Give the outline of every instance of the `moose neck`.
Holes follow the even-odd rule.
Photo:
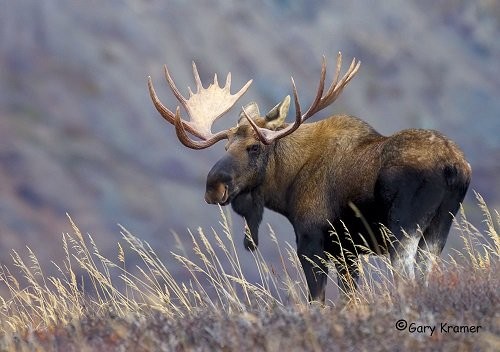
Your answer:
[[[314,150],[321,147],[315,139],[315,135],[310,133],[310,124],[304,124],[296,132],[274,142],[271,148],[265,178],[262,187],[262,191],[265,201],[265,206],[286,216],[288,215],[287,209],[288,197],[290,190],[297,178],[300,171],[303,167],[314,154]]]
[[[270,152],[265,178],[261,188],[266,207],[289,217],[289,210],[294,196],[301,193],[313,179],[321,179],[327,171],[331,185],[336,183],[336,179],[357,179],[352,184],[366,184],[368,188],[373,186],[375,175],[365,173],[360,175],[355,172],[356,166],[361,164],[366,165],[377,162],[380,149],[387,137],[382,136],[366,123],[356,118],[345,115],[334,115],[329,118],[316,122],[304,124],[292,134],[275,141]],[[326,154],[330,164],[335,165],[341,164],[345,167],[328,170],[321,165]],[[316,190],[314,186],[307,190],[309,195]],[[339,189],[338,192],[350,192],[346,189]],[[342,199],[342,194],[337,192],[337,198]],[[321,194],[313,195],[320,198]],[[343,155],[350,155],[345,159]]]

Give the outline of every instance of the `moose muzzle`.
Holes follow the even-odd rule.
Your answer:
[[[208,204],[217,204],[226,205],[230,202],[233,191],[233,179],[232,175],[233,165],[233,160],[229,157],[224,157],[215,164],[210,171],[207,176],[205,200]]]

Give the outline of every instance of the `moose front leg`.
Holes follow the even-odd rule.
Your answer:
[[[309,290],[309,302],[316,301],[323,303],[325,302],[325,292],[327,280],[328,269],[325,262],[325,257],[323,239],[323,234],[319,232],[315,233],[309,232],[308,234],[298,233],[297,253],[304,272]]]
[[[238,195],[231,203],[234,211],[238,214],[244,217],[249,230],[251,238],[249,238],[247,233],[245,233],[244,244],[245,250],[254,251],[257,247],[259,242],[258,235],[259,226],[262,220],[264,207],[263,202],[257,193],[256,195],[249,192]]]

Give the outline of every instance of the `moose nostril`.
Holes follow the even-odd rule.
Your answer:
[[[228,197],[229,187],[227,184],[219,182],[215,185],[208,187],[207,188],[205,195],[205,199],[206,203],[210,204],[221,203],[226,201]]]

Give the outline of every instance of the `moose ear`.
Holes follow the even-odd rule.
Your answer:
[[[290,97],[289,95],[284,98],[284,100],[278,104],[271,110],[267,113],[265,117],[266,123],[266,128],[271,130],[275,130],[283,125],[289,110],[290,102]]]
[[[251,102],[244,106],[244,108],[246,113],[251,119],[255,121],[256,119],[260,117],[260,114],[258,106],[256,102]],[[243,110],[240,113],[238,123],[242,121],[246,121]]]

